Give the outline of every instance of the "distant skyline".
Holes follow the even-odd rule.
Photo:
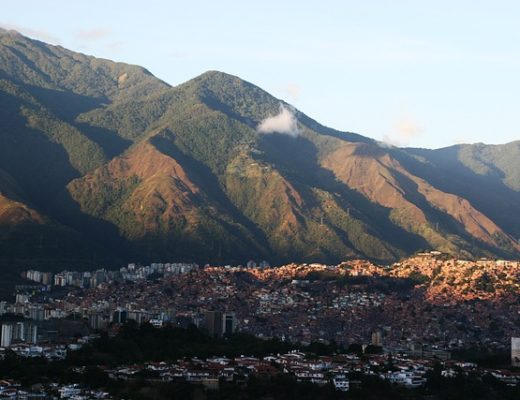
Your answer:
[[[354,132],[395,145],[417,147],[438,148],[460,143],[500,144],[520,139],[520,27],[520,1],[440,1],[430,2],[408,1],[326,1],[309,4],[299,1],[274,2],[198,1],[108,1],[20,0],[2,3],[0,27],[17,30],[28,36],[90,55],[143,66],[170,85],[177,85],[208,70],[218,70],[236,75],[259,86],[291,104],[319,122],[336,129]]]

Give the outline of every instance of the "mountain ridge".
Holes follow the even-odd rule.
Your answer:
[[[0,172],[0,186],[11,179],[24,194],[20,204],[40,215],[43,226],[50,224],[63,233],[72,232],[81,244],[69,243],[71,255],[77,245],[82,248],[77,262],[86,262],[85,254],[96,254],[96,262],[114,263],[118,260],[187,259],[202,262],[244,262],[251,258],[275,262],[302,261],[338,262],[355,256],[380,261],[393,261],[421,250],[438,249],[458,256],[520,257],[520,229],[520,166],[515,157],[520,155],[520,141],[507,145],[464,145],[436,150],[386,147],[367,137],[328,128],[256,86],[237,77],[218,71],[208,71],[183,84],[171,87],[141,67],[97,59],[0,30]],[[281,105],[288,108],[297,122],[298,135],[257,132],[260,122],[279,113]],[[10,258],[28,260],[40,244],[32,242]],[[4,218],[7,226],[23,230],[22,225]],[[47,261],[52,264],[61,255],[50,252]]]

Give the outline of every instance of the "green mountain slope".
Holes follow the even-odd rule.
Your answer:
[[[173,88],[140,67],[98,59],[35,41],[9,31],[0,31],[0,167],[24,196],[10,199],[19,209],[19,218],[9,217],[9,226],[23,232],[30,225],[74,232],[68,246],[79,262],[93,258],[91,254],[103,254],[103,261],[181,259],[203,262],[244,262],[251,258],[275,261],[336,261],[359,256],[388,262],[419,250],[434,248],[465,256],[495,255],[516,258],[520,253],[518,219],[507,215],[520,215],[518,143],[507,147],[476,145],[434,151],[384,148],[370,138],[325,127],[256,86],[228,74],[212,71]],[[293,118],[294,133],[259,133],[258,127],[266,118],[276,116],[282,109]],[[27,259],[38,251],[27,250]]]

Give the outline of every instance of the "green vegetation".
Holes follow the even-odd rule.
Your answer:
[[[105,333],[90,345],[79,351],[71,353],[69,361],[76,365],[114,365],[147,361],[173,361],[186,357],[195,357],[204,358],[214,356],[223,356],[234,357],[242,355],[261,356],[286,352],[296,348],[292,344],[274,339],[268,340],[262,340],[246,334],[237,334],[224,338],[212,338],[193,326],[186,329],[169,326],[159,329],[145,323],[139,326],[132,321],[122,326],[116,337],[108,337]]]
[[[518,168],[518,161],[520,157],[520,141],[516,141],[505,145],[488,145],[478,144],[465,146],[461,146],[458,157],[461,162],[473,171],[480,175],[486,175],[495,176],[502,180],[507,186],[516,191],[520,191],[520,172]]]
[[[462,361],[471,362],[485,368],[509,368],[511,361],[511,352],[506,350],[498,352],[496,351],[493,352],[484,348],[467,348],[453,351],[452,354],[453,359]]]
[[[71,166],[75,168],[79,173],[84,174],[96,168],[106,161],[102,149],[96,144],[91,141],[75,128],[59,120],[43,109],[31,109],[22,107],[21,111],[21,115],[27,118],[27,123],[28,127],[45,133],[52,141],[62,146],[68,155]]]
[[[520,150],[518,143],[502,146],[465,146],[435,151],[384,149],[368,138],[327,128],[294,109],[301,134],[296,138],[280,134],[258,134],[255,129],[263,119],[279,112],[280,101],[256,86],[228,74],[212,71],[172,88],[142,68],[90,57],[3,31],[0,35],[0,168],[17,184],[21,203],[42,217],[41,225],[0,220],[6,267],[30,260],[51,260],[89,265],[95,252],[110,263],[120,259],[120,253],[134,260],[185,258],[200,262],[243,262],[250,258],[267,259],[273,264],[291,261],[311,261],[335,263],[348,258],[363,257],[388,262],[421,249],[438,248],[455,254],[512,257],[519,255],[515,237],[520,237],[520,170],[516,162]],[[455,206],[453,211],[440,210],[418,190],[417,176],[443,193],[455,193],[472,204]],[[499,225],[482,240],[473,236],[460,216],[484,226],[488,223],[477,209]],[[43,252],[37,244],[41,228],[45,243],[68,235],[67,245]],[[361,189],[383,178],[387,192],[371,196]],[[428,222],[418,222],[413,209],[422,211]],[[396,198],[403,199],[399,205],[387,200]],[[375,165],[363,171],[358,165]],[[437,204],[445,199],[439,191]]]

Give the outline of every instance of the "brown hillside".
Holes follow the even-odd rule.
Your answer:
[[[424,212],[425,204],[432,209],[446,214],[453,218],[467,234],[491,246],[500,246],[505,241],[516,251],[520,250],[519,244],[486,216],[474,208],[467,200],[453,194],[443,192],[437,189],[424,180],[410,173],[385,151],[372,144],[347,144],[334,151],[323,160],[322,166],[332,171],[338,179],[376,203],[393,210],[400,217],[395,221],[411,232],[418,233],[434,245],[439,245],[440,234],[443,228],[433,219]],[[425,224],[430,229],[424,230]]]

